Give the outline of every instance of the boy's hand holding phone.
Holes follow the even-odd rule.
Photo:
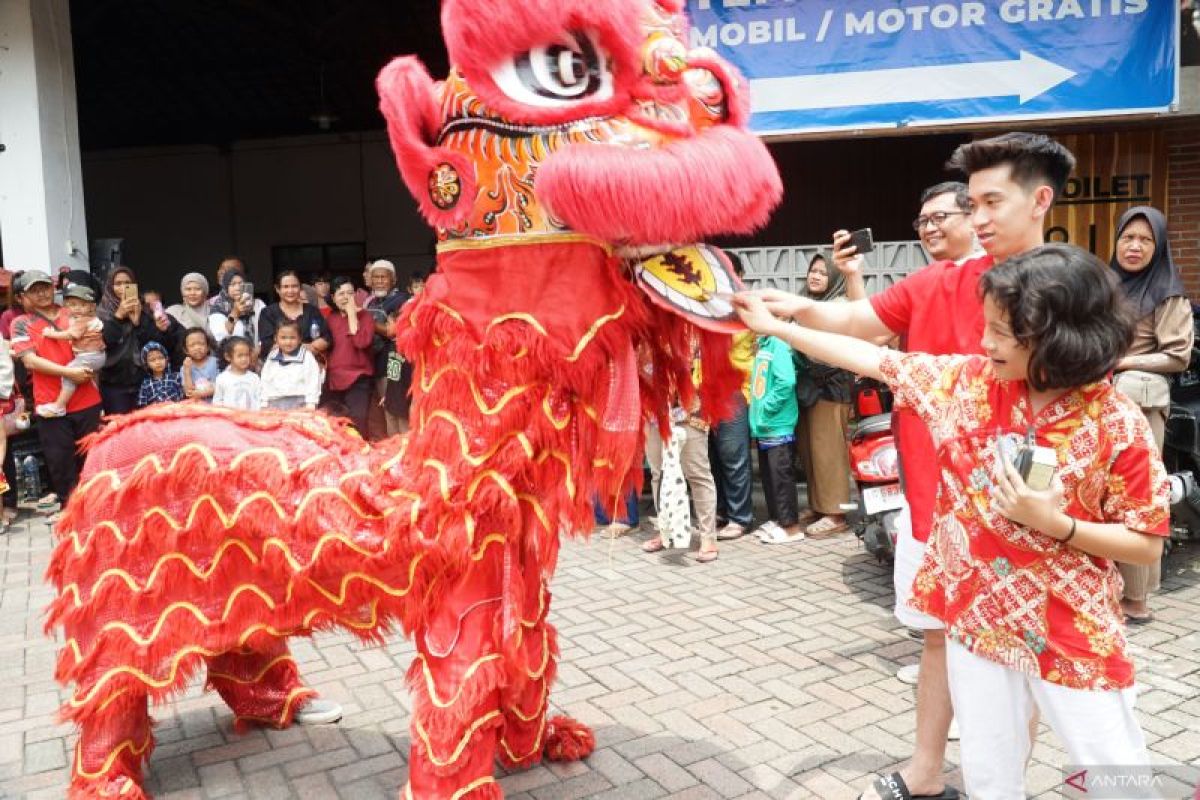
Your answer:
[[[1016,447],[1005,436],[996,436],[996,465],[992,495],[992,507],[1004,517],[1020,525],[1044,532],[1061,527],[1057,523],[1062,515],[1061,506],[1065,488],[1056,473],[1052,477],[1046,489],[1036,490],[1029,487],[1014,464]]]

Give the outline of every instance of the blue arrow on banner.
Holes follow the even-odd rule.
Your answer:
[[[1167,112],[1178,99],[1178,13],[1173,3],[1162,0],[980,0],[949,2],[890,0],[847,0],[838,3],[803,0],[689,0],[692,47],[711,47],[740,68],[752,83],[753,127],[762,134],[777,134],[830,129],[952,124],[982,121]]]

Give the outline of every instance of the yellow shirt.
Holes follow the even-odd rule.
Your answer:
[[[742,391],[747,404],[750,398],[750,374],[755,355],[756,335],[749,330],[734,334],[730,355],[730,359],[732,363],[744,376]]]

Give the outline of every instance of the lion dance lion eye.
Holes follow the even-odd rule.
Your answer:
[[[533,48],[499,65],[492,73],[497,86],[514,100],[537,107],[560,107],[584,100],[601,100],[610,98],[613,92],[610,62],[603,50],[586,33],[574,33],[567,41]]]

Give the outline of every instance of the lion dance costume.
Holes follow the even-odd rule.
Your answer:
[[[397,344],[414,366],[413,432],[369,448],[342,423],[320,415],[277,412],[251,414],[193,404],[159,406],[113,421],[91,441],[84,475],[63,516],[48,577],[58,589],[46,626],[64,635],[56,676],[75,688],[62,714],[80,727],[69,797],[142,797],[141,772],[153,746],[148,705],[180,690],[199,668],[236,714],[238,724],[286,726],[311,691],[302,684],[286,638],[336,626],[378,642],[398,623],[418,650],[407,677],[414,700],[407,798],[497,798],[494,759],[510,767],[586,756],[593,746],[590,730],[566,717],[546,718],[558,647],[547,614],[560,534],[591,530],[593,495],[613,506],[641,481],[642,421],[665,414],[671,395],[693,402],[693,348],[705,354],[699,400],[714,416],[740,385],[716,311],[731,280],[712,249],[695,243],[712,234],[747,232],[763,224],[782,193],[778,174],[764,146],[744,128],[749,109],[743,81],[711,53],[686,49],[682,0],[445,0],[442,21],[453,69],[436,84],[414,58],[397,58],[376,82],[399,170],[439,238],[437,272],[401,316]]]

